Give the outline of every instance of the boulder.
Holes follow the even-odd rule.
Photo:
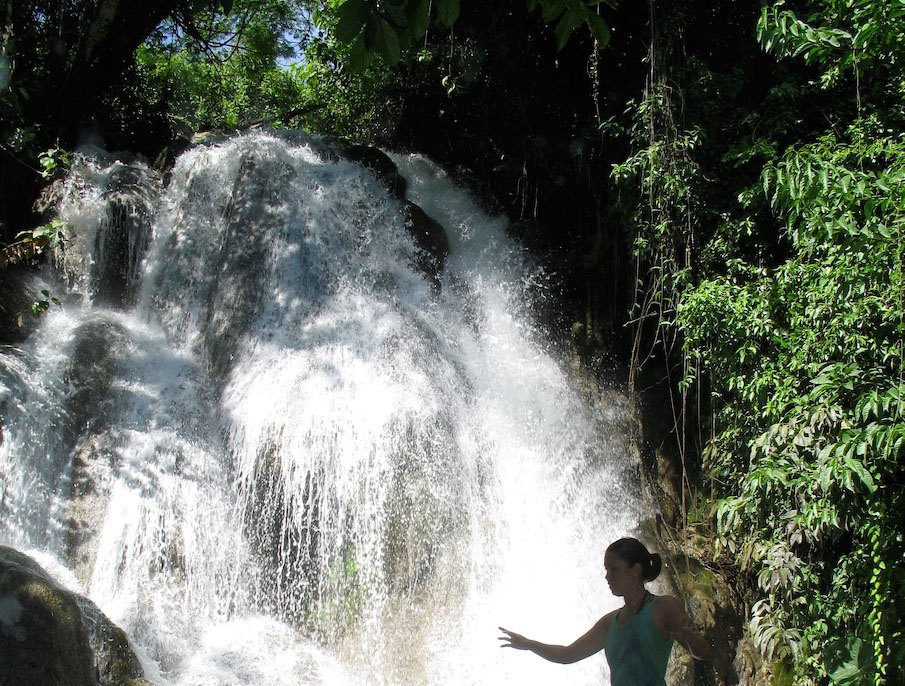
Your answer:
[[[81,610],[73,595],[60,587],[29,557],[10,548],[0,547],[0,682],[5,686],[97,686],[99,682],[93,654],[82,618]]]
[[[83,622],[88,630],[88,639],[93,653],[100,686],[154,686],[144,678],[144,671],[138,658],[133,650],[125,632],[108,619],[93,602],[81,596],[75,596],[82,612]]]
[[[116,626],[89,600],[63,588],[32,558],[14,549],[0,546],[0,685],[9,686],[153,686],[144,679],[143,669],[124,632]]]
[[[407,183],[404,177],[399,173],[396,164],[383,151],[375,147],[351,143],[337,138],[329,137],[325,140],[329,146],[329,151],[334,153],[338,156],[361,165],[373,172],[387,187],[393,196],[401,200],[405,198],[407,187]]]
[[[421,207],[406,199],[407,183],[390,157],[379,148],[351,143],[334,137],[328,137],[324,140],[328,147],[324,152],[329,156],[336,156],[360,164],[374,173],[380,181],[384,183],[392,195],[404,203],[404,219],[406,228],[414,238],[418,249],[418,256],[415,266],[439,286],[439,277],[443,269],[450,248],[448,238],[441,224],[427,215]]]
[[[405,226],[415,240],[418,249],[417,268],[438,283],[447,257],[450,249],[448,238],[444,229],[441,224],[427,215],[421,207],[409,201],[405,201]]]

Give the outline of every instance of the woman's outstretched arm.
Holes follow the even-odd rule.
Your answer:
[[[610,613],[602,618],[589,630],[568,646],[548,644],[533,640],[499,626],[503,634],[499,639],[503,648],[511,648],[530,651],[549,661],[564,664],[573,663],[588,657],[598,652],[603,648],[605,639],[613,613]]]

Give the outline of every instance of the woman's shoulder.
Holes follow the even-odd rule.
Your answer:
[[[652,610],[652,618],[656,626],[664,635],[668,633],[668,627],[674,625],[676,619],[684,615],[684,609],[679,600],[672,596],[668,595],[656,596],[653,597]]]
[[[659,595],[651,593],[651,596],[654,602],[663,604],[664,603],[667,605],[680,602],[674,596],[668,595]]]
[[[670,595],[656,595],[652,594],[652,604],[654,613],[670,613],[676,610],[682,610],[682,606],[679,600]]]
[[[608,630],[610,625],[617,615],[619,611],[618,609],[614,609],[603,616],[596,622],[594,627],[596,630],[605,634]]]
[[[603,616],[598,620],[597,624],[600,625],[608,626],[611,621],[618,615],[619,607],[609,612]]]

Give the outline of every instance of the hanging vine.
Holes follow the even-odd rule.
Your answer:
[[[661,14],[679,12],[673,8],[664,9],[652,0],[649,5],[650,44],[647,59],[649,70],[643,95],[639,101],[630,102],[626,112],[630,119],[629,133],[634,153],[625,161],[613,167],[612,176],[618,187],[633,194],[636,200],[630,220],[633,245],[635,284],[631,316],[632,338],[629,379],[631,386],[636,388],[642,368],[658,357],[667,371],[677,450],[681,461],[683,490],[681,506],[684,520],[686,509],[685,497],[688,483],[686,428],[689,424],[687,386],[679,383],[690,373],[689,361],[682,351],[680,332],[675,323],[680,296],[690,282],[693,269],[701,171],[693,155],[699,142],[699,131],[682,127],[683,95],[681,81],[684,57],[681,32],[659,33]],[[681,25],[676,16],[670,16],[671,26]],[[677,363],[681,371],[673,372]],[[671,392],[678,389],[678,398]]]

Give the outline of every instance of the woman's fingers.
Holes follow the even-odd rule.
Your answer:
[[[508,630],[502,627],[498,627],[499,629],[504,635],[497,638],[504,643],[502,643],[501,647],[505,647],[520,648],[520,641],[525,640],[522,636],[514,632]]]

